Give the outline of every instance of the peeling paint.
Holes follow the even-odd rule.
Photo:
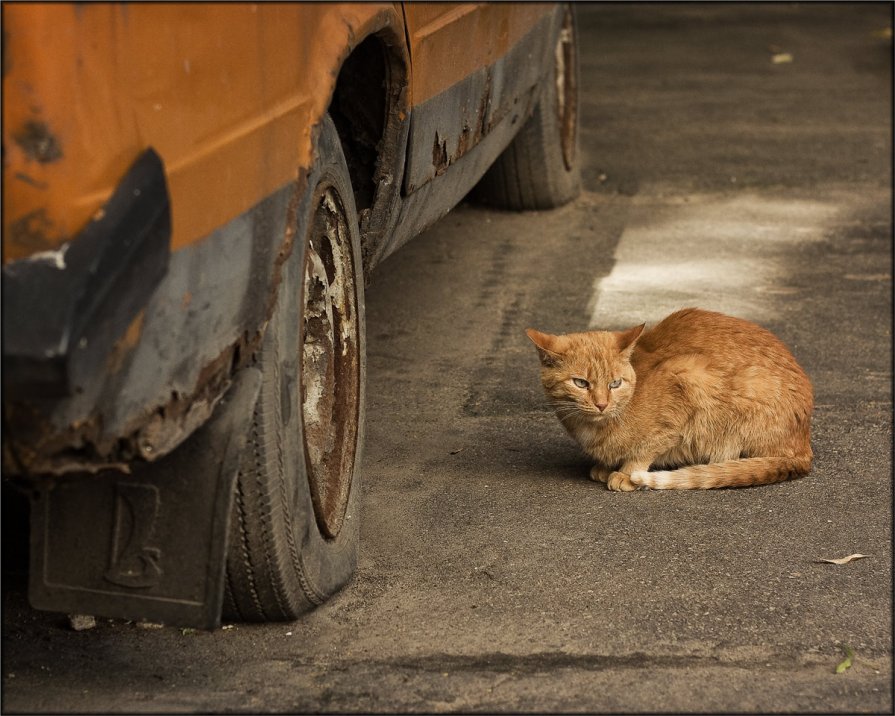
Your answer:
[[[58,161],[63,155],[58,139],[51,132],[45,122],[38,120],[30,120],[17,132],[13,133],[13,139],[22,149],[28,158],[42,164]]]
[[[553,65],[552,29],[554,12],[540,17],[523,37],[494,62],[480,67],[441,92],[414,106],[404,185],[407,196],[443,174],[446,168],[457,163],[490,135],[503,121],[515,126],[519,118],[527,116],[529,108],[522,105],[542,83],[545,67]],[[424,65],[423,73],[435,68]]]
[[[65,259],[65,255],[70,244],[66,243],[61,246],[58,250],[51,250],[34,253],[23,261],[47,263],[57,269],[62,270],[66,269]]]
[[[107,362],[107,370],[109,374],[114,374],[121,370],[126,358],[138,343],[142,335],[145,312],[145,310],[139,312],[132,322],[129,325],[124,334],[114,345]]]
[[[19,245],[27,247],[33,252],[49,249],[56,244],[51,237],[56,227],[49,218],[45,209],[41,208],[30,212],[13,222],[10,227],[12,241]]]
[[[449,162],[447,144],[447,140],[441,138],[440,134],[436,131],[432,154],[432,163],[436,171],[436,175],[440,175],[447,169]]]
[[[250,338],[245,338],[230,346],[206,366],[200,374],[194,389],[187,394],[172,393],[166,404],[134,419],[119,437],[103,437],[101,416],[97,411],[62,430],[53,429],[35,407],[27,403],[7,403],[4,407],[4,419],[19,427],[21,435],[40,436],[31,440],[3,440],[3,470],[16,474],[37,474],[60,475],[76,472],[96,473],[106,469],[130,472],[129,463],[137,458],[153,461],[169,453],[209,418],[221,396],[226,392],[235,371],[247,365],[260,342],[262,335],[260,331]],[[142,326],[141,320],[138,325],[132,325],[128,332],[139,331]]]

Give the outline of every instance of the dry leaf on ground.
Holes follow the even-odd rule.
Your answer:
[[[865,558],[869,555],[862,555],[864,554],[855,553],[842,558],[834,559],[821,559],[817,560],[818,562],[835,564],[840,565],[845,564],[854,560]]]
[[[841,645],[845,654],[845,658],[835,667],[835,673],[840,674],[842,673],[851,667],[853,662],[854,654],[853,650],[847,645]]]

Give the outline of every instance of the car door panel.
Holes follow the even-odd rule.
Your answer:
[[[404,192],[410,194],[445,171],[471,149],[501,121],[519,107],[519,102],[537,84],[544,66],[543,57],[552,4],[474,3],[455,4],[435,3],[405,3],[404,10],[412,61],[411,99],[412,109]]]

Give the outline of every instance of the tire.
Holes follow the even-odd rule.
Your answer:
[[[276,306],[254,361],[262,373],[262,383],[240,468],[233,501],[223,612],[224,619],[240,621],[291,621],[328,599],[352,578],[357,559],[360,460],[363,434],[365,372],[363,282],[358,225],[348,169],[335,126],[327,114],[316,141],[317,158],[308,178],[307,191],[297,204],[293,250],[284,265]]]
[[[513,140],[482,178],[473,191],[473,198],[481,203],[509,210],[538,210],[558,207],[577,197],[580,192],[578,137],[578,61],[577,36],[572,4],[565,4],[554,37],[553,69],[545,76],[540,89],[540,96],[532,114]]]

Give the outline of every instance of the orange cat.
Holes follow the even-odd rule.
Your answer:
[[[690,307],[672,314],[646,332],[643,325],[622,332],[588,332],[554,336],[530,329],[526,332],[539,350],[543,386],[562,424],[596,462],[590,473],[592,479],[606,482],[610,490],[719,488],[767,484],[806,474],[811,468],[810,422],[814,399],[810,380],[781,341],[768,331],[748,321]]]

